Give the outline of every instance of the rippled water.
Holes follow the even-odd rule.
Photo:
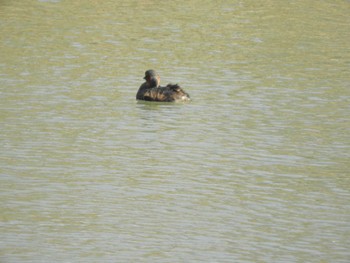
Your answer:
[[[83,1],[56,1],[1,2],[0,6],[1,50],[0,73],[1,118],[0,185],[0,262],[350,262],[350,255],[349,102],[350,94],[349,1],[268,1],[263,4],[258,1],[128,1],[124,3]],[[145,70],[153,67],[160,73],[163,83],[178,83],[194,98],[191,103],[182,104],[137,102],[135,96]]]

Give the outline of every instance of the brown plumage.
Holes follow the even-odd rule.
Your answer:
[[[165,87],[160,87],[160,78],[158,74],[153,70],[149,70],[145,72],[145,78],[146,82],[141,85],[137,93],[136,98],[137,100],[156,101],[165,102],[188,101],[190,100],[189,94],[184,91],[178,84],[169,84]]]

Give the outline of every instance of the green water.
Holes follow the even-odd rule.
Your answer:
[[[0,125],[0,262],[350,262],[350,183],[349,174],[350,140],[349,132],[350,94],[350,1],[344,1],[155,1],[1,1],[0,6]],[[135,96],[145,70],[155,68],[161,76],[163,84],[178,83],[191,95],[193,102],[185,104],[171,104],[136,102]]]

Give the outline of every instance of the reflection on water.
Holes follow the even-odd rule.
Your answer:
[[[142,1],[119,3],[108,1],[102,3],[51,1],[33,1],[29,3],[0,3],[1,39],[1,152],[1,240],[0,260],[6,262],[68,261],[139,262],[260,262],[348,262],[350,258],[350,201],[348,172],[349,148],[349,3],[345,1],[320,1],[269,2],[262,5],[255,1],[193,1],[185,4]],[[179,83],[194,98],[191,103],[166,104],[134,101],[145,70],[154,67],[161,75],[163,83]]]

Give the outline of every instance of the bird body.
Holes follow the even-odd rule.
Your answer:
[[[177,84],[169,84],[164,87],[160,86],[160,78],[158,74],[153,70],[149,70],[145,72],[145,78],[146,82],[141,85],[137,93],[136,98],[138,100],[152,101],[165,102],[170,102],[189,101],[191,96],[187,93]]]

